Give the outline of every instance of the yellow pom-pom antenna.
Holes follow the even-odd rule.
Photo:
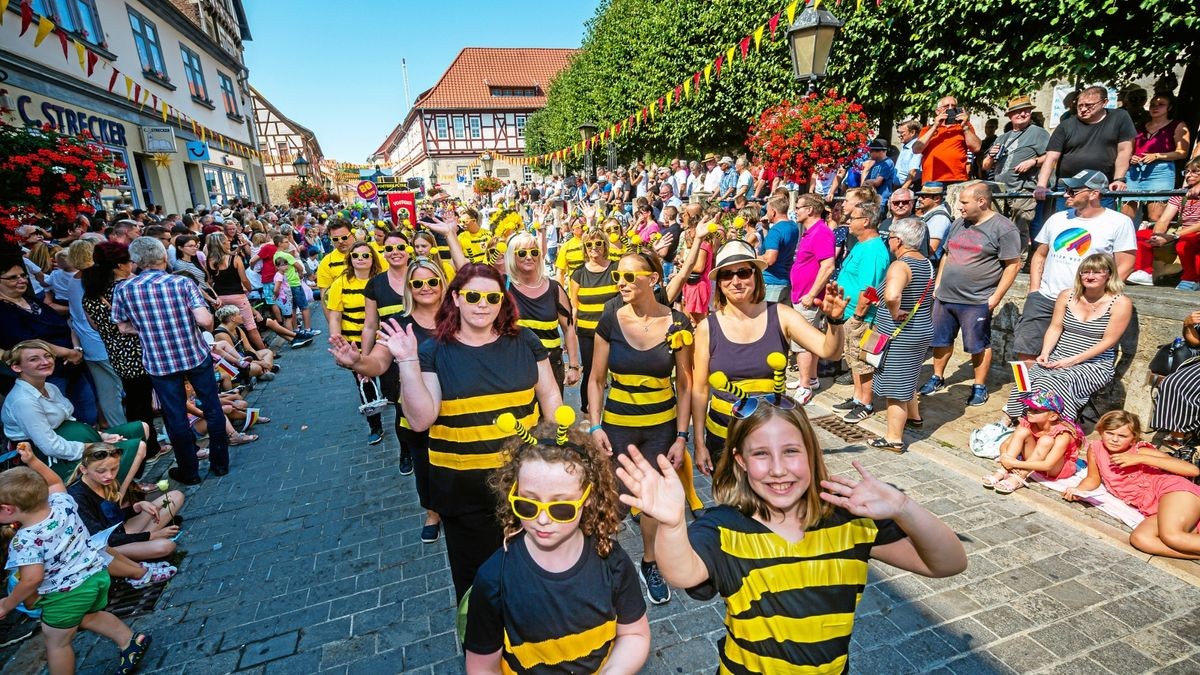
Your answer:
[[[707,234],[714,234],[718,232],[719,226],[715,223],[710,223],[707,227]]]
[[[748,398],[747,394],[738,386],[730,381],[728,377],[721,371],[715,371],[709,375],[709,383],[712,387],[729,393],[739,399],[744,399]]]
[[[411,256],[415,253],[415,249],[410,245],[405,245],[404,249],[407,254]]]
[[[409,218],[405,218],[402,223],[405,227],[411,227],[411,221]]]
[[[644,242],[641,236],[637,234],[633,234],[629,239],[630,243],[635,246],[639,246]]]
[[[610,243],[615,244],[619,241],[619,237],[617,233],[610,233],[608,236]]]
[[[523,443],[531,445],[536,445],[537,441],[512,413],[502,413],[495,421],[496,426],[506,433],[515,434],[520,438]]]
[[[651,242],[656,242],[662,238],[662,234],[659,232],[655,232],[655,233],[651,235]]]
[[[771,352],[766,359],[768,366],[773,370],[773,393],[777,396],[782,396],[786,390],[786,376],[787,358],[783,353],[777,352]]]
[[[568,432],[571,426],[575,423],[576,417],[575,411],[570,406],[562,405],[555,411],[554,416],[557,424],[556,437],[556,443],[561,446],[568,442]]]
[[[741,229],[745,227],[746,223],[746,219],[742,216],[738,216],[734,218],[732,225],[735,229]]]

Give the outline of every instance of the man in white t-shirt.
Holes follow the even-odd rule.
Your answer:
[[[1066,204],[1076,214],[1072,218],[1067,210],[1056,212],[1047,220],[1035,238],[1036,247],[1030,261],[1030,292],[1020,319],[1014,330],[1014,350],[1021,360],[1031,360],[1041,353],[1043,338],[1047,332],[1058,296],[1063,291],[1074,287],[1076,273],[1082,260],[1091,254],[1106,253],[1114,256],[1120,279],[1126,279],[1134,269],[1137,243],[1134,225],[1128,216],[1100,205],[1100,191],[1109,188],[1108,178],[1097,170],[1084,170],[1060,182],[1066,187]]]
[[[703,191],[714,197],[720,194],[720,184],[724,171],[718,168],[718,157],[712,152],[706,154],[703,159],[706,170],[703,185]]]
[[[748,199],[753,197],[752,190],[754,179],[753,174],[749,171],[747,159],[743,157],[739,157],[736,161],[735,166],[738,173],[737,184],[735,196],[742,195]]]
[[[674,194],[678,199],[683,200],[688,197],[687,186],[688,173],[682,161],[677,158],[673,158],[670,163],[670,168],[672,172],[670,180]]]

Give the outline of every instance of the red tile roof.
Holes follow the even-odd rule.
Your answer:
[[[440,109],[535,109],[546,105],[546,93],[553,78],[568,64],[577,49],[525,48],[490,48],[468,47],[461,51],[435,85],[416,99],[413,108]],[[518,87],[537,87],[540,95],[529,97],[505,96],[491,96],[489,86]]]

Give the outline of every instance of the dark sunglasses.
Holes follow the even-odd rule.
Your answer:
[[[515,251],[516,256],[523,259],[528,257],[537,259],[541,254],[540,249],[533,248],[531,249],[519,249]]]
[[[912,204],[914,200],[892,200],[891,204],[898,205],[903,205]]]
[[[411,253],[410,246],[406,245],[385,244],[383,247],[383,252],[388,253],[398,251],[402,251]]]
[[[478,304],[482,299],[486,299],[487,304],[492,305],[498,305],[503,301],[504,292],[489,292],[485,293],[472,290],[460,290],[459,294],[468,304]]]
[[[1068,188],[1064,190],[1064,196],[1071,197],[1075,196],[1081,192],[1087,192],[1092,190],[1089,188]]]
[[[122,450],[118,448],[108,449],[101,448],[99,449],[95,449],[85,453],[87,459],[103,460],[112,457],[122,457]]]
[[[718,282],[723,282],[735,277],[740,280],[749,280],[754,274],[754,270],[750,267],[733,270],[720,270],[716,276]]]
[[[7,281],[12,281],[24,279],[28,279],[28,274],[22,273],[18,273],[18,274],[0,277],[0,280]]]
[[[350,258],[355,259],[365,260],[371,258],[373,254],[371,253],[352,253],[348,255]]]
[[[628,284],[635,283],[636,279],[641,276],[649,276],[653,272],[648,271],[624,272],[612,271],[611,276],[614,283],[618,283],[623,280]]]
[[[333,242],[342,242],[351,239],[353,235],[345,235],[343,236],[332,236],[330,237]]]
[[[508,496],[509,503],[515,515],[522,520],[535,520],[544,509],[552,521],[559,523],[569,523],[575,521],[579,514],[579,510],[590,495],[591,485],[587,486],[579,500],[571,501],[563,501],[543,502],[519,496],[515,493],[518,486],[514,483]]]
[[[440,279],[434,277],[427,279],[412,279],[409,283],[412,288],[416,290],[419,290],[427,286],[431,289],[439,288],[440,283]]]
[[[792,398],[782,395],[770,393],[739,400],[732,408],[732,413],[735,418],[740,419],[748,418],[756,412],[761,404],[767,404],[772,405],[781,410],[793,410],[796,404]]]
[[[603,249],[604,247],[604,243],[599,241],[592,241],[584,244],[585,248],[590,249],[588,250]]]

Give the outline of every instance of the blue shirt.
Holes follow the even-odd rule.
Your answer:
[[[893,162],[889,157],[883,160],[875,163],[871,168],[866,177],[867,181],[878,178],[883,178],[883,183],[875,189],[880,196],[882,202],[886,203],[893,189],[893,184],[897,174],[895,166]]]
[[[738,174],[736,170],[731,168],[722,175],[720,186],[720,191],[721,195],[724,195],[731,190],[736,189]]]
[[[775,263],[768,266],[763,273],[765,283],[769,285],[786,286],[790,284],[790,272],[800,235],[799,228],[795,222],[788,220],[781,220],[771,225],[769,230],[764,238],[760,253],[770,250],[778,251]]]
[[[882,285],[887,269],[891,262],[891,255],[883,238],[878,236],[855,245],[844,262],[837,280],[849,301],[843,317],[847,319],[853,315],[859,294],[869,286],[874,286],[878,290]],[[872,307],[867,316],[868,321],[873,319],[876,307]]]
[[[69,324],[78,337],[85,359],[89,361],[103,361],[108,360],[108,353],[98,333],[89,321],[82,304],[84,291],[81,280],[72,275],[67,275],[67,298],[69,310]]]
[[[915,138],[900,146],[899,154],[895,161],[895,176],[892,187],[894,189],[899,188],[901,184],[905,181],[909,172],[913,169],[920,170],[922,155],[919,153],[914,153],[912,147],[917,139]]]

